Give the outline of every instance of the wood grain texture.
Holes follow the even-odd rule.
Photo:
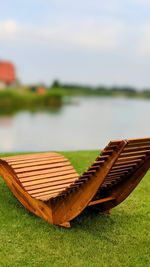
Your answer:
[[[140,181],[150,167],[150,137],[139,139],[119,140],[111,141],[104,149],[89,168],[80,176],[78,174],[68,160],[64,156],[54,152],[20,155],[9,157],[0,158],[0,174],[4,179],[9,188],[26,209],[52,224],[60,225],[64,227],[70,227],[70,221],[80,214],[86,207],[91,206],[98,208],[103,212],[107,212],[114,207],[122,202],[130,194]]]

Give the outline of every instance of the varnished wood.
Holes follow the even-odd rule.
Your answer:
[[[88,206],[98,207],[102,213],[109,211],[111,209],[120,203],[130,194],[140,181],[150,167],[150,138],[143,138],[139,139],[117,140],[110,142],[100,154],[89,168],[80,176],[78,174],[68,160],[62,155],[52,152],[22,155],[0,158],[0,174],[4,179],[6,183],[12,192],[18,199],[26,209],[52,224],[59,225],[65,227],[70,227],[70,221],[81,213]]]
[[[98,200],[92,201],[87,205],[90,206],[91,206],[103,203],[114,200],[116,198],[112,197],[106,197],[108,198],[103,198]]]

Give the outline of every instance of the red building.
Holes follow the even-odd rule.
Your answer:
[[[6,86],[12,85],[16,80],[15,66],[10,62],[2,61],[0,61],[0,83],[5,85]]]

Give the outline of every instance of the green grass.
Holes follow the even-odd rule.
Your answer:
[[[51,225],[39,218],[25,211],[25,210],[8,189],[5,183],[0,178],[0,266],[14,266],[56,267],[65,266],[63,267],[75,266],[84,267],[101,266],[130,267],[143,266],[150,266],[150,204],[149,200],[150,188],[150,171],[144,178],[140,184],[127,200],[117,207],[112,210],[111,216],[104,216],[94,213],[85,212],[73,221],[71,229],[65,229]],[[80,173],[90,164],[97,154],[98,151],[84,152],[66,152],[64,153],[71,161],[76,168]]]
[[[0,115],[11,114],[21,110],[29,110],[31,111],[44,110],[44,109],[52,111],[56,111],[60,109],[63,103],[62,97],[59,93],[51,91],[45,91],[47,92],[43,95],[39,95],[35,93],[21,90],[14,89],[8,90],[10,89],[2,91],[0,91]]]

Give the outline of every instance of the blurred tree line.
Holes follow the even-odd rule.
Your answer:
[[[102,95],[108,95],[112,96],[119,95],[123,95],[133,97],[150,97],[150,89],[146,89],[138,90],[137,88],[129,86],[104,86],[106,85],[94,86],[85,85],[70,83],[63,83],[58,80],[54,80],[51,86],[51,89],[62,91],[67,94],[71,94],[69,93],[76,94],[83,94]]]

